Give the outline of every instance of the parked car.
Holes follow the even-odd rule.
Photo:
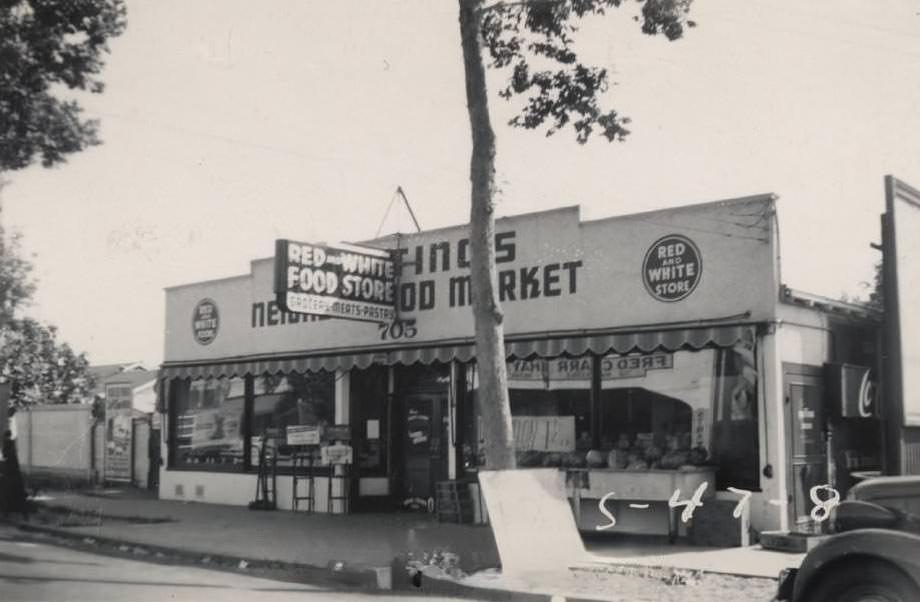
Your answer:
[[[900,477],[879,477],[859,483],[850,492],[847,499],[834,508],[829,519],[832,536],[808,552],[798,569],[787,569],[780,574],[776,600],[795,602],[920,602],[920,477],[904,476]]]

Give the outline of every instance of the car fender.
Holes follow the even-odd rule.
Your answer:
[[[835,535],[818,545],[807,554],[800,567],[795,579],[793,599],[797,602],[806,600],[806,591],[824,575],[824,570],[842,560],[875,559],[885,561],[900,569],[920,587],[920,536],[914,534],[884,529],[860,529]]]

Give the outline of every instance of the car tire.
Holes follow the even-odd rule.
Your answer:
[[[913,602],[920,601],[920,590],[914,582],[898,568],[884,561],[867,560],[856,563],[847,563],[831,568],[805,597],[810,602]]]

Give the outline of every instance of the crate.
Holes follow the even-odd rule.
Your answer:
[[[475,502],[470,491],[469,483],[465,481],[441,481],[436,484],[436,512],[439,522],[471,523],[475,522]]]

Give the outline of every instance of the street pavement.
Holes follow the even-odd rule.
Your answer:
[[[56,546],[27,535],[11,526],[0,526],[0,599],[4,602],[64,602],[117,600],[122,601],[205,601],[286,602],[291,601],[308,602],[316,600],[394,602],[407,599],[407,593],[388,595],[337,590],[333,588],[278,581],[221,571],[124,559]],[[452,598],[411,596],[409,599],[447,601]]]

